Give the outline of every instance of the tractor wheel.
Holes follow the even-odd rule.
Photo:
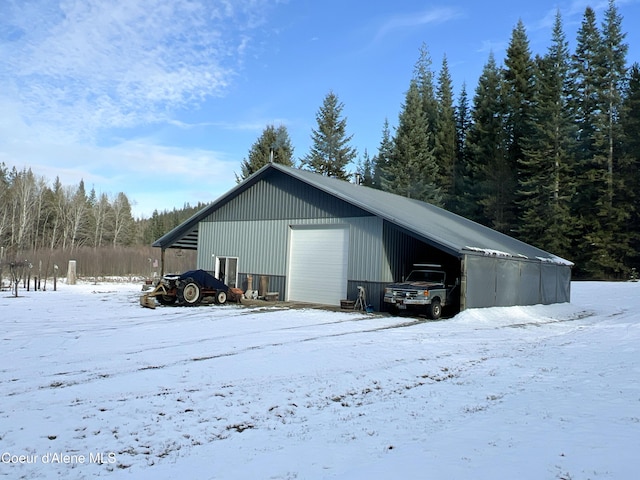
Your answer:
[[[157,295],[156,297],[158,301],[161,305],[173,305],[176,301],[177,300],[176,296],[170,295]]]
[[[442,313],[442,307],[440,302],[438,299],[434,299],[431,303],[428,308],[428,317],[431,319],[436,320],[440,318]]]
[[[225,304],[227,300],[227,292],[223,291],[218,291],[215,296],[214,299],[215,299],[215,303],[221,305]]]
[[[202,299],[202,293],[200,285],[192,278],[188,278],[179,284],[177,296],[178,296],[179,303],[185,305],[190,306],[194,306],[199,304]]]

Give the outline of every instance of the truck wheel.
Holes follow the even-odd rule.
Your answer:
[[[428,317],[431,319],[436,320],[440,318],[442,313],[442,307],[440,302],[438,299],[434,299],[431,303],[428,308]]]
[[[223,291],[218,291],[215,296],[214,299],[216,304],[218,304],[222,305],[226,303],[227,299],[227,292]]]
[[[187,278],[184,282],[182,282],[178,289],[178,299],[180,303],[189,306],[193,306],[199,304],[202,298],[201,288],[195,280],[191,278]]]

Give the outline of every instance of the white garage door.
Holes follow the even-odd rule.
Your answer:
[[[349,232],[347,228],[342,226],[333,228],[323,225],[322,228],[292,227],[290,236],[288,288],[288,299],[294,301],[304,301],[332,305],[339,305],[341,299],[346,298]]]

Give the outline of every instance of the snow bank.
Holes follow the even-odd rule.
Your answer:
[[[58,292],[21,292],[19,299],[0,294],[3,333],[0,337],[0,475],[9,478],[309,478],[524,478],[635,478],[640,467],[636,452],[640,429],[639,283],[573,283],[571,304],[467,310],[452,319],[437,322],[358,313],[235,306],[143,309],[139,306],[140,284],[117,283],[61,285]]]

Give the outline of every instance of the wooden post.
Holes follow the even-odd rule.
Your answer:
[[[75,285],[77,280],[76,273],[76,260],[69,260],[67,276],[67,284],[70,285]]]
[[[165,249],[163,248],[161,248],[161,263],[160,278],[162,278],[164,277],[165,259]]]
[[[269,277],[266,275],[261,275],[260,277],[259,290],[259,296],[263,297],[267,294],[269,287]]]

